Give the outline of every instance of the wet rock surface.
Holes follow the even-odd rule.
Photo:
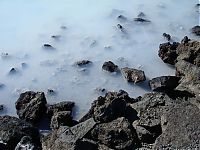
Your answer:
[[[15,148],[15,150],[41,150],[41,147],[38,146],[34,143],[33,142],[32,138],[28,136],[24,136],[21,140],[17,145]]]
[[[122,68],[121,70],[124,77],[128,82],[138,83],[146,80],[146,79],[144,71],[131,68],[125,67],[126,68]]]
[[[119,70],[118,66],[113,63],[114,62],[109,61],[108,62],[104,62],[102,68],[102,70],[104,70],[108,72],[112,72],[110,73],[114,72],[118,72]]]
[[[0,104],[0,111],[3,111],[4,107],[4,106]]]
[[[20,94],[20,96],[16,102],[15,105],[17,112],[18,115],[20,119],[23,119],[29,122],[35,123],[36,122],[41,118],[46,111],[46,104],[47,102],[45,96],[43,92],[39,92],[27,91],[27,92]]]

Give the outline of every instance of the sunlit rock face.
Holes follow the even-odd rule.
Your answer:
[[[143,70],[148,80],[155,77],[165,75],[174,75],[174,69],[161,61],[157,55],[160,43],[177,41],[180,41],[186,34],[190,38],[198,38],[190,33],[190,29],[199,23],[199,8],[196,6],[197,0],[183,0],[179,1],[167,0],[125,0],[127,1],[119,0],[58,0],[36,0],[32,1],[22,0],[15,1],[9,0],[0,0],[0,34],[0,51],[1,55],[0,60],[0,83],[5,86],[0,88],[0,103],[4,105],[4,111],[0,114],[15,114],[14,104],[20,93],[29,90],[45,92],[48,102],[53,103],[65,100],[71,100],[75,102],[78,108],[76,116],[79,117],[89,109],[91,103],[98,95],[103,94],[94,89],[116,90],[125,89],[131,96],[135,97],[143,94],[149,90],[148,86],[146,81],[140,84],[128,84],[123,78],[121,73],[113,74],[102,71],[102,66],[104,62],[111,61],[120,68],[128,67]],[[87,60],[93,63],[79,66],[75,63],[80,61]],[[169,34],[168,38],[163,37],[163,33]]]

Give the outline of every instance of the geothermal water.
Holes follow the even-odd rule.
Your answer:
[[[199,15],[198,8],[194,6],[199,2],[195,0],[98,0],[14,0],[0,0],[0,51],[1,55],[0,62],[0,82],[6,86],[0,89],[0,104],[4,104],[5,110],[0,114],[16,115],[15,108],[15,103],[20,93],[29,90],[45,92],[48,103],[54,103],[66,100],[75,101],[77,110],[75,116],[79,118],[87,112],[92,101],[102,94],[94,89],[103,88],[109,91],[117,91],[122,89],[128,92],[132,97],[136,97],[149,91],[147,82],[140,84],[128,84],[123,78],[121,74],[112,74],[105,72],[101,69],[103,62],[111,60],[120,67],[131,67],[144,70],[148,79],[163,75],[174,75],[175,69],[163,63],[157,55],[159,44],[167,41],[161,36],[165,32],[171,34],[174,41],[180,41],[186,34],[191,38],[196,38],[191,35],[189,29],[199,24]],[[132,20],[142,11],[152,23],[146,24],[137,23]],[[82,68],[74,66],[75,61],[87,59],[93,62],[92,65]],[[51,44],[55,49],[51,50],[41,47],[46,43]],[[128,20],[124,22],[116,18],[120,15],[124,15]],[[17,69],[17,73],[9,76],[9,71],[13,67]],[[52,89],[57,93],[52,95],[47,93],[47,89]],[[116,27],[119,22],[124,28],[123,32]],[[52,35],[60,37],[53,40]],[[26,62],[26,66],[21,64]]]

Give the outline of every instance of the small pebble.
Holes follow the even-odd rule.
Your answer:
[[[163,37],[169,41],[171,40],[171,38],[170,34],[164,33],[163,32]]]

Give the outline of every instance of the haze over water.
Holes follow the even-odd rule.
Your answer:
[[[70,100],[75,102],[78,109],[76,116],[77,118],[86,113],[90,106],[91,102],[97,98],[100,94],[95,88],[105,88],[106,90],[117,91],[122,89],[128,92],[132,97],[136,97],[149,91],[147,82],[135,85],[126,83],[121,74],[112,74],[102,71],[102,64],[106,61],[112,61],[120,67],[130,67],[143,70],[148,79],[163,75],[174,75],[175,69],[163,63],[157,55],[159,44],[167,41],[162,36],[163,33],[169,33],[174,41],[179,41],[186,35],[192,38],[197,38],[192,36],[189,30],[194,26],[199,24],[199,15],[198,8],[194,6],[199,2],[195,0],[119,0],[35,0],[0,0],[0,51],[1,55],[0,62],[0,83],[6,84],[4,88],[0,89],[0,104],[4,105],[5,109],[1,114],[15,115],[15,103],[20,93],[29,90],[45,92],[48,103],[54,103],[65,100]],[[147,24],[137,23],[133,21],[141,11],[145,14],[145,18],[152,22]],[[94,62],[91,65],[84,68],[80,68],[74,65],[75,62],[84,59]],[[53,50],[45,49],[41,46],[46,43],[51,44],[55,49]],[[17,68],[18,73],[10,76],[9,72],[12,67]],[[55,95],[47,94],[47,89],[53,89],[56,93]],[[116,18],[120,15],[126,16],[127,20],[123,21]],[[120,31],[116,26],[120,23],[124,28],[124,32]],[[53,35],[58,36],[58,39],[52,38]],[[21,65],[26,62],[26,66]]]

